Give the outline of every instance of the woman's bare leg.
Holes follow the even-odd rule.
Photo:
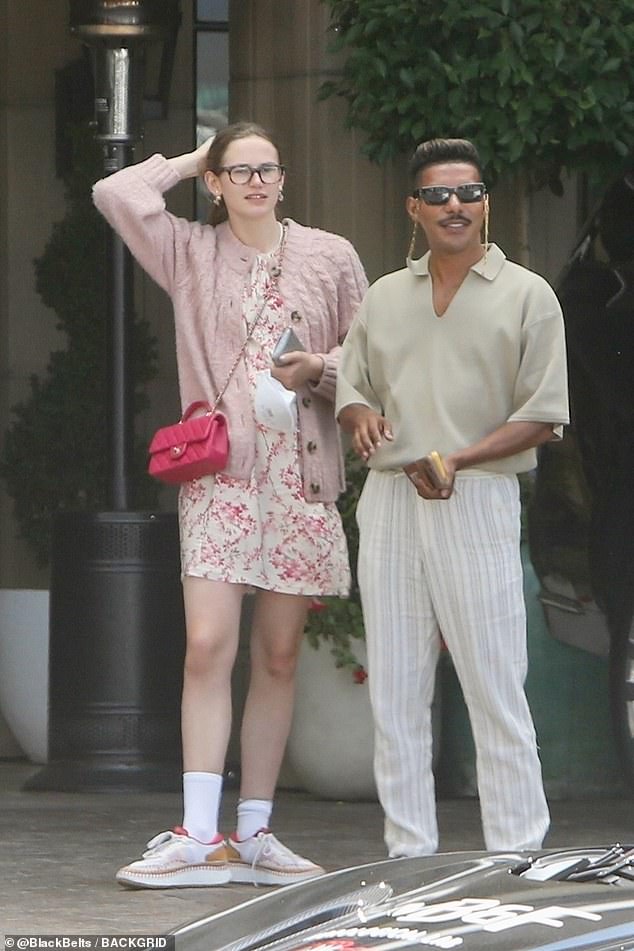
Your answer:
[[[240,617],[244,586],[186,576],[183,582],[187,636],[181,715],[182,719],[183,760],[184,770],[222,774],[231,730],[231,677],[238,646]]]
[[[292,720],[297,659],[311,599],[303,596],[282,594],[268,591],[257,591],[250,644],[251,660],[251,674],[241,730],[241,799],[272,800]]]

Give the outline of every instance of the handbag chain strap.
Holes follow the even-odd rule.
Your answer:
[[[215,413],[218,406],[227,390],[232,377],[242,357],[258,323],[263,315],[267,302],[266,292],[261,307],[251,324],[244,341],[234,361],[224,384],[215,400],[209,414]],[[276,287],[281,270],[281,266],[287,233],[287,223],[282,224],[282,235],[275,259],[276,263],[271,267],[270,272],[272,278],[271,285]]]

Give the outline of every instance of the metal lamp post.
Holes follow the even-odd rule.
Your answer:
[[[109,331],[109,437],[110,445],[109,512],[62,512],[54,523],[51,559],[49,676],[49,764],[29,781],[26,788],[71,791],[87,789],[175,789],[180,773],[179,709],[184,645],[184,625],[178,554],[178,530],[175,513],[130,512],[130,471],[134,439],[133,369],[130,365],[133,316],[132,258],[120,239],[109,229],[108,239]],[[160,52],[159,77],[151,117],[164,116],[180,16],[179,0],[71,0],[70,29],[91,51],[95,84],[95,136],[103,145],[104,175],[119,170],[131,161],[135,142],[143,136],[147,51],[152,47]]]
[[[130,163],[135,143],[143,134],[144,102],[147,52],[148,46],[160,45],[161,59],[156,95],[151,102],[159,103],[165,115],[180,15],[178,0],[71,0],[70,30],[91,50],[95,83],[96,139],[103,144],[105,175],[118,170]],[[110,502],[115,511],[127,511],[130,497],[129,472],[133,448],[134,389],[129,363],[132,316],[132,263],[129,253],[118,236],[112,230],[109,235],[110,353],[111,392],[109,429],[111,452]]]

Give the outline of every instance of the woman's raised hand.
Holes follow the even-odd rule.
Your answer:
[[[205,141],[192,153],[196,161],[197,174],[202,176],[207,169],[207,157],[209,149],[215,137],[213,134]]]
[[[211,136],[193,151],[176,156],[167,159],[168,163],[176,170],[182,180],[203,175],[207,168],[206,161],[209,148],[215,136]]]

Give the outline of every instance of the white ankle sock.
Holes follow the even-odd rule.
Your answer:
[[[218,833],[218,820],[222,787],[223,777],[218,774],[204,772],[188,771],[183,774],[183,791],[184,809],[182,825],[192,837],[206,843],[210,842]]]
[[[243,799],[238,801],[237,812],[237,827],[236,834],[239,841],[243,840],[254,835],[263,828],[268,828],[273,805],[273,802],[268,800],[247,799]]]

